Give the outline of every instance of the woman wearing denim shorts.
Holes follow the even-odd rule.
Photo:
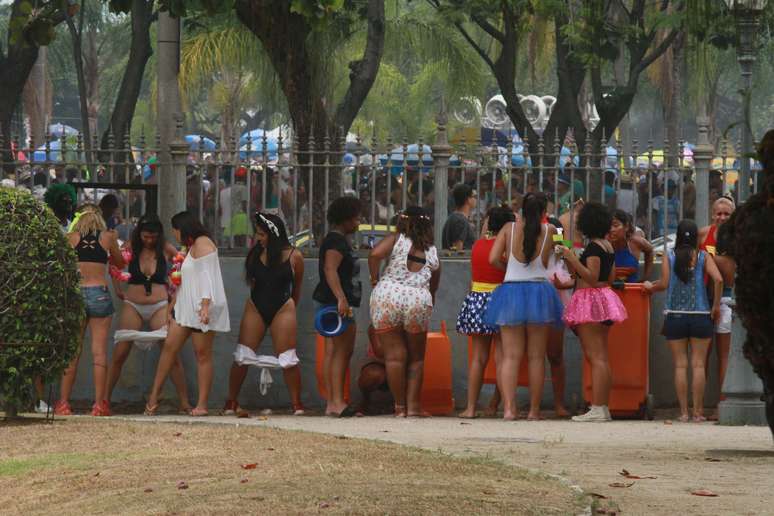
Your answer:
[[[88,206],[83,208],[67,235],[68,242],[75,249],[78,259],[81,289],[84,300],[87,320],[83,330],[90,329],[93,361],[93,376],[95,391],[95,398],[91,413],[95,416],[107,416],[111,414],[106,397],[107,373],[107,354],[108,336],[114,311],[111,295],[107,283],[107,269],[109,260],[119,268],[124,268],[124,261],[120,251],[116,232],[107,229],[105,221],[96,206]],[[64,373],[61,382],[60,397],[55,406],[55,414],[60,415],[72,415],[69,398],[75,381],[80,350]]]
[[[656,283],[645,282],[643,288],[648,292],[667,290],[663,333],[671,349],[675,365],[675,385],[681,411],[680,421],[689,422],[687,372],[689,361],[688,348],[690,343],[690,362],[692,373],[693,422],[707,421],[703,414],[703,401],[706,378],[706,357],[714,330],[713,320],[717,320],[720,312],[720,302],[723,284],[723,279],[711,255],[698,249],[698,228],[692,220],[684,220],[678,225],[675,246],[663,259],[661,277]],[[705,274],[712,280],[714,289],[714,303],[710,306],[704,281]]]

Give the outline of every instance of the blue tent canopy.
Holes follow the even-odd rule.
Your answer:
[[[51,140],[49,144],[49,151],[47,155],[46,150],[46,146],[44,145],[37,148],[33,154],[32,161],[37,163],[48,162],[62,162],[62,143],[61,139]],[[64,149],[65,152],[70,152],[74,153],[76,149],[76,144],[73,142],[67,142]]]
[[[70,126],[60,123],[59,123],[49,125],[48,131],[51,135],[55,137],[68,136],[77,136],[78,130]]]
[[[190,151],[214,151],[216,148],[216,143],[212,140],[203,136],[190,134],[185,136],[185,140],[189,145]]]
[[[433,162],[431,146],[423,144],[421,150],[418,144],[410,144],[405,147],[401,146],[394,148],[389,155],[384,154],[377,156],[382,166],[386,166],[389,162],[391,166],[390,170],[393,175],[400,175],[406,166],[414,167],[419,165],[420,157],[420,152],[422,161],[421,172],[428,173],[431,171]]]

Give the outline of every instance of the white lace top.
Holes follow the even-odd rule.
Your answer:
[[[221,274],[217,250],[196,259],[189,253],[183,262],[181,268],[181,284],[177,291],[177,296],[174,309],[176,322],[182,326],[198,329],[204,332],[210,331],[225,332],[230,331],[230,324],[226,296]],[[201,324],[199,317],[202,299],[209,299],[209,324]]]

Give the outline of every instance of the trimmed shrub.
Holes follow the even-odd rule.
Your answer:
[[[60,229],[59,223],[49,208],[24,191],[8,188],[0,188],[0,398],[4,399],[7,415],[14,415],[16,410],[28,404],[33,392],[33,378],[38,376],[49,382],[56,380],[74,357],[79,345],[81,329],[85,316],[83,301],[80,292],[76,256]]]

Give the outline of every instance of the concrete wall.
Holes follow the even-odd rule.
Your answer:
[[[466,397],[467,359],[467,339],[453,332],[457,313],[469,286],[470,277],[469,264],[466,260],[447,259],[443,263],[442,279],[433,316],[431,330],[437,331],[442,320],[446,321],[453,349],[453,389],[457,406],[464,406]],[[211,408],[221,408],[226,395],[229,369],[232,361],[231,354],[238,339],[240,318],[249,292],[243,280],[243,258],[222,257],[221,264],[231,315],[231,333],[217,335],[214,346],[215,376],[210,401]],[[301,360],[303,383],[303,402],[310,407],[319,406],[322,402],[317,393],[315,373],[315,334],[313,326],[314,304],[310,294],[317,282],[317,259],[306,259],[303,293],[298,313],[299,331],[298,354]],[[659,335],[663,319],[663,295],[655,295],[652,301],[650,360],[650,391],[654,395],[657,406],[674,406],[676,402],[673,385],[672,360],[664,339]],[[127,362],[113,397],[114,402],[141,402],[151,385],[158,357],[158,350],[144,352],[134,349]],[[250,368],[250,372],[242,389],[239,401],[245,407],[286,407],[290,404],[280,371],[273,371],[274,385],[265,397],[258,393],[257,370]],[[565,331],[565,358],[567,369],[566,403],[571,407],[581,401],[581,354],[579,342],[571,331]],[[367,342],[366,330],[369,320],[367,301],[369,293],[367,269],[364,261],[361,270],[365,304],[357,313],[358,334],[353,365],[352,385],[356,385],[357,361],[364,356]],[[87,336],[72,400],[91,400],[93,396],[91,358]],[[185,345],[182,354],[190,394],[195,402],[196,384],[196,370],[194,357],[190,344]],[[707,406],[717,403],[717,381],[713,355],[707,394]],[[550,407],[553,394],[547,377],[543,403]],[[272,354],[271,340],[267,335],[259,353]],[[170,400],[175,399],[175,392],[168,381],[163,396]],[[487,399],[491,386],[485,386],[481,397]],[[526,403],[526,389],[519,389],[522,402]],[[626,342],[611,342],[610,346],[626,346]],[[114,300],[118,310],[121,302]],[[114,317],[114,329],[119,318]]]

